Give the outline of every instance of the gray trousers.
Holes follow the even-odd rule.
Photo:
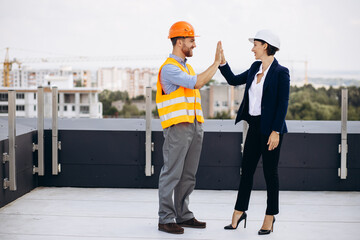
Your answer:
[[[197,171],[202,147],[203,135],[202,125],[195,120],[194,123],[182,123],[170,126],[163,131],[165,140],[163,147],[163,152],[164,164],[161,170],[159,181],[159,223],[162,224],[173,223],[175,219],[179,223],[190,219],[194,217],[193,213],[188,209],[189,201],[189,196],[194,189],[196,180],[195,176]]]

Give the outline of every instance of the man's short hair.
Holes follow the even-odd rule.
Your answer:
[[[171,38],[171,40],[173,47],[175,46],[178,39],[185,39],[185,37],[173,37],[175,38]]]

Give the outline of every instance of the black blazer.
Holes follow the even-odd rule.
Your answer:
[[[263,87],[263,92],[261,104],[261,133],[268,136],[273,130],[281,133],[287,133],[287,127],[285,122],[285,118],[287,111],[289,98],[290,78],[288,69],[280,65],[275,58],[266,76]],[[248,121],[249,117],[249,96],[248,91],[261,64],[261,61],[255,61],[248,70],[238,75],[234,75],[229,65],[227,64],[219,68],[221,73],[229,84],[234,86],[246,84],[243,100],[238,111],[235,124],[242,120]]]

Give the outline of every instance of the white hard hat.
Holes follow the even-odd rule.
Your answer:
[[[249,41],[253,43],[255,39],[257,39],[262,40],[275,47],[279,49],[280,49],[280,40],[278,36],[271,31],[269,30],[261,30],[257,32],[254,38],[249,38]]]

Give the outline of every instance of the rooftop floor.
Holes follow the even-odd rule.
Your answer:
[[[230,222],[237,191],[195,190],[190,198],[190,206],[197,219],[207,222],[207,229],[185,229],[185,233],[181,235],[174,235],[158,231],[157,224],[158,197],[156,189],[113,189],[69,188],[38,188],[0,209],[0,239],[5,240],[19,239],[24,240],[48,240],[117,239],[224,239],[228,240],[235,239],[274,239],[281,240],[312,239],[321,240],[342,239],[351,240],[359,239],[360,217],[360,192],[292,192],[284,191],[280,192],[280,213],[277,217],[273,233],[267,236],[258,236],[257,232],[261,226],[266,205],[266,191],[253,191],[248,212],[248,222],[245,230],[242,223],[236,231],[227,231],[222,228]]]

